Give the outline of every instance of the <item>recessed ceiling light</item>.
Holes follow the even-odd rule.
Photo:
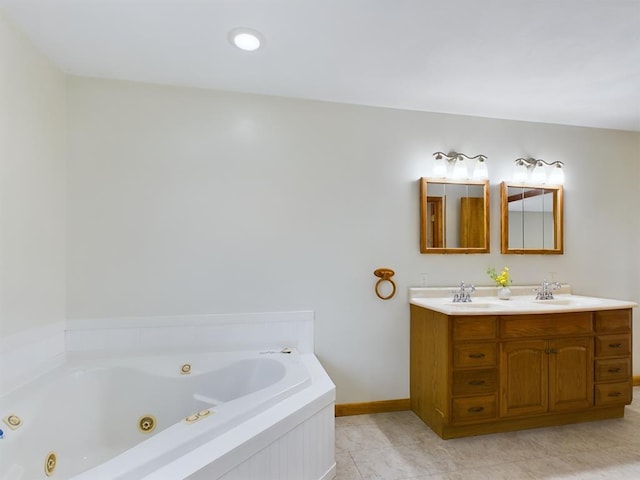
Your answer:
[[[264,43],[264,37],[258,32],[248,28],[237,28],[229,32],[229,41],[235,46],[246,51],[257,51]]]

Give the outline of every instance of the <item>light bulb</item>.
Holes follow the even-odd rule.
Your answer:
[[[477,162],[474,169],[473,175],[473,179],[478,180],[483,180],[488,179],[488,171],[486,163],[484,159],[480,158]]]
[[[531,179],[532,183],[537,184],[544,184],[546,180],[546,175],[544,171],[544,165],[542,161],[538,161],[531,175]]]
[[[443,178],[447,176],[447,165],[445,161],[440,156],[436,156],[435,164],[433,170],[433,176],[437,178]]]
[[[557,163],[553,168],[550,174],[549,179],[549,183],[556,185],[563,185],[565,176],[564,174],[564,170],[561,164]]]
[[[519,160],[516,164],[514,172],[514,182],[516,182],[521,183],[526,182],[528,171],[527,167],[523,161]]]
[[[468,170],[465,162],[462,157],[458,157],[455,163],[453,171],[453,179],[464,179],[468,178]]]

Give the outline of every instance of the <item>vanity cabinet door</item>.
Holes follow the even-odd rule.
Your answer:
[[[501,415],[505,417],[587,408],[593,405],[593,337],[570,338],[528,341],[512,341],[503,343],[501,355],[501,380],[502,390]]]
[[[587,408],[593,405],[593,342],[591,337],[573,338],[553,340],[549,340],[549,378],[550,382],[549,395],[549,411],[569,410]]]
[[[500,363],[500,380],[501,390],[500,415],[504,417],[520,415],[528,415],[548,412],[548,365],[549,357],[546,352],[547,340],[530,340],[528,341],[511,341],[502,343]]]

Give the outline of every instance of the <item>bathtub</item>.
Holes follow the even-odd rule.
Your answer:
[[[106,353],[68,353],[65,363],[35,380],[0,397],[0,414],[4,420],[14,414],[23,424],[14,430],[3,421],[4,438],[0,442],[0,480],[66,479],[82,480],[183,479],[244,479],[290,478],[315,480],[332,478],[335,473],[333,445],[333,409],[335,388],[313,354],[299,354],[295,351],[263,350],[236,352],[183,352],[118,355]],[[266,459],[273,472],[255,466],[265,462],[264,455],[281,458],[285,453],[281,445],[295,443],[306,435],[299,452],[286,452],[287,462]],[[291,465],[292,454],[305,465]]]

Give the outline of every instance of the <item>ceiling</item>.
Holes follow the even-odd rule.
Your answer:
[[[4,14],[62,69],[71,74],[245,92],[346,103],[539,122],[640,131],[640,0],[0,0]],[[250,27],[264,34],[265,47],[256,52],[242,52],[228,42],[228,32],[237,27]]]

